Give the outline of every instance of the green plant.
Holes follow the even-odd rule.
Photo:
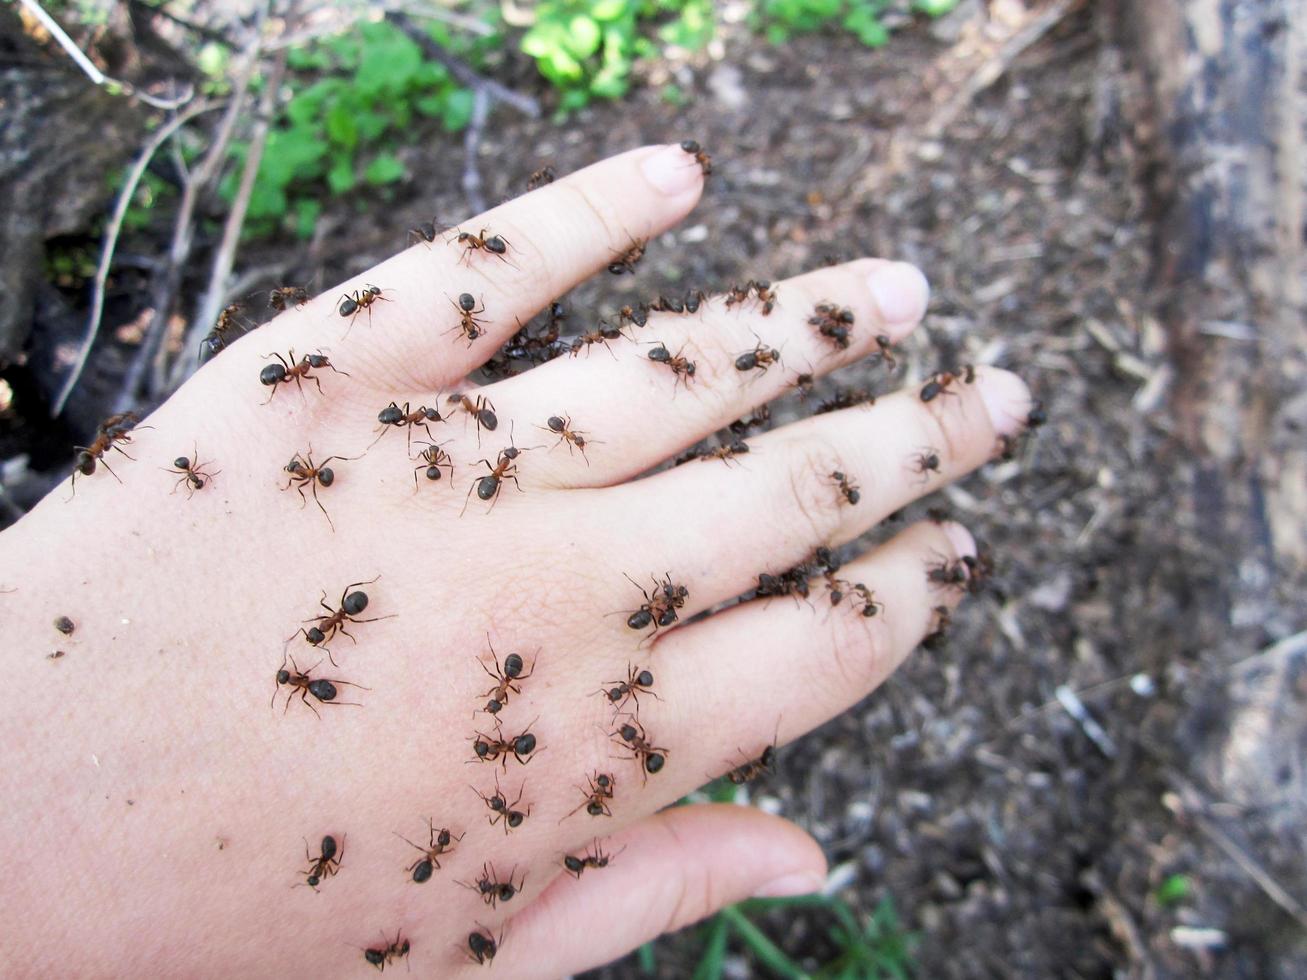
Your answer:
[[[657,53],[648,28],[656,27],[655,36],[664,44],[695,50],[710,40],[715,27],[711,0],[543,0],[536,9],[534,26],[521,38],[520,49],[534,59],[541,74],[562,92],[558,109],[563,113],[583,107],[593,98],[616,99],[626,94],[634,59]]]
[[[754,26],[763,30],[770,41],[777,44],[783,43],[796,33],[811,33],[838,23],[843,29],[853,34],[867,47],[880,47],[889,41],[889,33],[880,18],[890,5],[890,0],[758,0],[752,19]],[[958,0],[912,0],[912,10],[933,17],[940,17],[956,7]]]
[[[1176,905],[1188,898],[1192,891],[1192,884],[1190,878],[1183,874],[1172,874],[1163,880],[1154,891],[1154,898],[1161,907],[1168,907]]]

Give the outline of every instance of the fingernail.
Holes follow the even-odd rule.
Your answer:
[[[929,298],[929,285],[923,273],[914,266],[903,262],[892,262],[879,267],[870,274],[868,281],[870,291],[886,327],[899,328],[902,335],[921,320],[926,310]]]
[[[995,432],[1001,435],[1016,435],[1024,426],[1024,420],[1031,408],[1032,403],[1028,387],[1018,376],[1007,371],[993,368],[982,368],[977,370],[976,383]]]
[[[669,145],[653,153],[644,159],[640,166],[645,177],[654,188],[669,196],[677,196],[700,185],[703,179],[702,170],[692,157],[676,145]]]
[[[812,894],[820,891],[825,883],[824,878],[808,871],[780,876],[764,884],[754,891],[752,897],[757,898],[778,898]]]

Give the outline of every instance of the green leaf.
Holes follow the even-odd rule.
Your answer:
[[[359,131],[355,113],[343,102],[338,102],[328,111],[325,120],[326,133],[332,142],[342,147],[348,151],[352,151],[357,146],[359,139]]]
[[[589,93],[582,89],[567,90],[560,99],[560,109],[564,112],[573,111],[582,108],[588,104],[590,100]]]
[[[567,46],[568,51],[578,59],[585,59],[591,55],[597,50],[601,40],[601,31],[598,24],[592,18],[582,15],[577,15],[571,19],[568,25]]]
[[[783,45],[789,40],[789,32],[783,27],[778,24],[770,24],[766,30],[766,37],[768,41],[774,45]]]
[[[251,191],[247,212],[247,217],[252,220],[257,220],[263,218],[278,218],[285,214],[287,207],[287,199],[284,191],[280,188],[256,181]]]
[[[1187,875],[1179,874],[1172,874],[1159,884],[1154,893],[1155,898],[1159,905],[1166,907],[1177,904],[1188,898],[1191,892],[1191,882]]]
[[[630,7],[628,0],[597,0],[590,5],[589,15],[597,21],[603,22],[615,20],[627,13]]]
[[[366,181],[375,186],[379,186],[397,181],[404,177],[406,171],[404,166],[398,158],[389,153],[381,153],[370,162],[366,168],[364,175]]]
[[[298,198],[294,203],[295,225],[296,236],[304,240],[310,239],[316,229],[316,224],[322,209],[321,202],[315,198]]]
[[[351,158],[347,156],[342,156],[336,158],[327,176],[328,185],[333,193],[342,194],[351,190],[355,185],[355,177]]]
[[[653,941],[649,941],[640,946],[637,950],[636,953],[640,969],[647,975],[655,974],[657,966],[655,956],[655,945]]]
[[[441,113],[442,125],[447,132],[456,132],[465,128],[470,121],[474,105],[475,97],[471,90],[460,88],[450,92],[444,101],[444,105]]]
[[[358,69],[355,75],[355,86],[365,97],[376,97],[383,94],[398,95],[404,90],[417,73],[422,63],[422,54],[415,42],[386,22],[366,26],[364,30],[365,41]]]
[[[709,927],[708,940],[703,954],[693,974],[693,980],[721,980],[727,946],[727,922],[725,917],[719,914],[712,921]]]
[[[559,49],[550,52],[543,62],[553,74],[550,78],[572,81],[580,80],[583,75],[582,66],[568,53]]]
[[[956,8],[958,0],[914,0],[913,9],[934,18],[941,17]]]
[[[720,911],[719,915],[724,918],[762,963],[770,970],[789,980],[807,980],[808,975],[781,950],[735,906],[728,906]]]

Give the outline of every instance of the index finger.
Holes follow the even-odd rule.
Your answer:
[[[642,147],[596,163],[437,234],[432,242],[419,242],[373,268],[329,290],[300,309],[286,313],[280,325],[292,346],[332,345],[337,352],[366,353],[364,369],[391,387],[417,390],[437,388],[456,381],[488,359],[535,312],[642,242],[677,224],[697,204],[706,177],[693,155],[674,145]],[[463,293],[473,300],[471,330],[461,330]],[[358,292],[353,308],[345,301]]]

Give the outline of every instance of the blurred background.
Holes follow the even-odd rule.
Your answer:
[[[566,172],[641,143],[697,139],[714,160],[705,200],[683,226],[651,243],[635,275],[598,279],[567,296],[566,338],[623,304],[756,278],[778,279],[823,262],[870,253],[916,262],[934,283],[929,315],[894,370],[857,366],[772,409],[775,424],[832,401],[856,401],[964,362],[1001,364],[1029,379],[1050,420],[1012,454],[902,516],[941,506],[974,530],[996,562],[993,588],[958,612],[946,645],[923,651],[862,705],[782,752],[778,771],[755,784],[707,786],[700,794],[759,806],[801,822],[822,842],[833,868],[827,896],[740,905],[592,975],[606,977],[1307,977],[1307,610],[1307,321],[1304,204],[1307,163],[1307,11],[1298,0],[584,0],[356,3],[279,0],[11,0],[0,12],[0,527],[13,521],[69,473],[73,451],[110,412],[152,408],[227,340],[268,320],[275,286],[322,291],[406,246],[411,228],[444,228],[525,190],[534,171]],[[504,357],[500,373],[530,366]]]

